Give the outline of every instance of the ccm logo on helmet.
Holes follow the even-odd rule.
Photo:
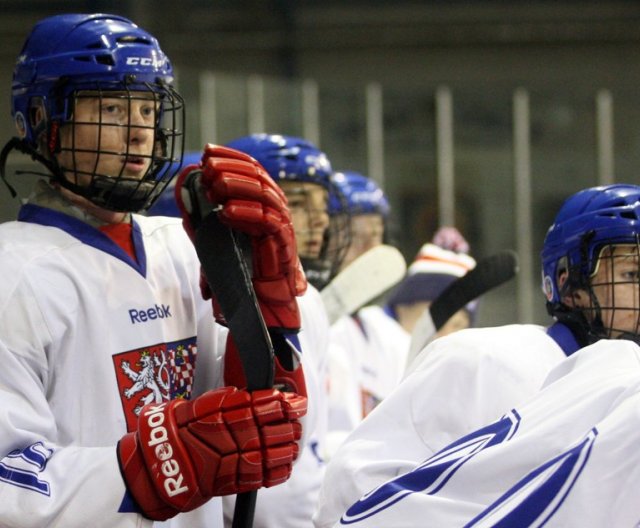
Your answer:
[[[183,485],[184,478],[181,472],[180,467],[177,461],[173,459],[173,449],[170,443],[167,441],[168,437],[167,430],[163,425],[165,417],[162,411],[166,404],[152,406],[144,414],[147,419],[147,423],[150,429],[148,447],[155,448],[154,451],[156,457],[160,463],[160,469],[162,474],[165,478],[163,486],[169,497],[173,497],[189,490],[188,486]]]
[[[151,66],[158,67],[163,65],[164,60],[159,60],[154,58],[140,57],[127,57],[126,62],[127,65],[132,65]]]

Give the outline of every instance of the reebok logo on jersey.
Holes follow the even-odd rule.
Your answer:
[[[130,309],[128,313],[130,318],[131,324],[142,323],[157,319],[162,319],[172,317],[170,305],[159,305],[161,306],[156,305],[150,308],[141,310],[135,309]]]
[[[166,404],[152,405],[144,414],[147,419],[147,424],[149,428],[149,436],[148,447],[152,448],[155,455],[160,464],[160,471],[164,477],[163,486],[165,491],[170,498],[190,490],[187,485],[183,485],[184,478],[181,472],[178,461],[173,458],[173,448],[170,442],[168,442],[168,434],[167,429],[163,425],[165,418],[163,411]]]

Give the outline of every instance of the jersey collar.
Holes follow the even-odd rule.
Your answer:
[[[547,328],[547,333],[561,348],[567,356],[569,356],[581,348],[571,330],[564,323],[557,322]]]
[[[108,254],[124,262],[134,269],[141,275],[146,278],[146,256],[140,228],[136,221],[132,218],[132,237],[137,263],[121,248],[106,235],[83,221],[63,213],[44,207],[32,204],[25,204],[20,209],[18,215],[18,221],[27,222],[40,225],[59,228],[83,243]]]

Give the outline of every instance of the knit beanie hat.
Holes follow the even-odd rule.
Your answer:
[[[468,249],[468,245],[455,228],[443,228],[434,237],[434,241],[423,245],[409,268],[405,277],[390,294],[387,300],[387,304],[395,313],[395,306],[399,304],[410,304],[418,302],[430,302],[434,300],[453,282],[475,267],[476,261],[466,253],[444,248],[433,242],[438,242],[443,245],[452,248]],[[477,300],[465,306],[473,322],[477,306]],[[460,238],[456,241],[455,233]],[[443,229],[449,232],[442,233]]]

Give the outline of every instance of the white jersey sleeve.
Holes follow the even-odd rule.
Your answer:
[[[351,434],[329,462],[314,523],[319,528],[331,527],[352,503],[365,493],[388,480],[411,469],[457,438],[491,421],[537,392],[550,369],[566,357],[561,349],[546,333],[543,327],[532,325],[510,325],[502,327],[463,330],[434,341],[423,351],[420,364]]]
[[[78,526],[141,527],[153,524],[141,516],[125,491],[116,456],[116,444],[123,435],[136,427],[137,413],[144,404],[182,397],[187,398],[218,383],[227,331],[213,322],[210,303],[202,301],[199,290],[199,266],[194,250],[178,219],[135,217],[133,235],[137,259],[133,260],[107,237],[81,221],[38,206],[25,206],[21,211],[21,221],[0,225],[0,355],[3,367],[0,371],[0,524],[11,527]]]
[[[576,352],[551,373],[548,384],[530,399],[498,420],[457,440],[412,470],[380,486],[348,508],[336,526],[376,527],[383,526],[423,527],[456,526],[506,526],[520,528],[535,526],[566,527],[637,526],[640,516],[640,504],[637,500],[637,488],[640,483],[640,455],[637,448],[637,432],[640,425],[640,347],[629,341],[602,341]]]

